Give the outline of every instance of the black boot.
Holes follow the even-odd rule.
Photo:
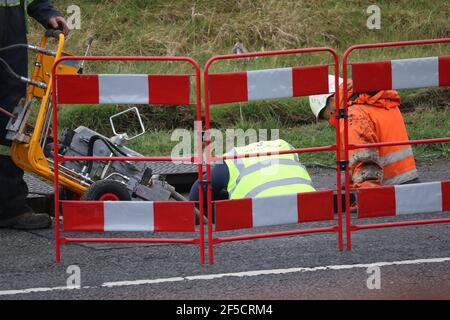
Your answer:
[[[48,214],[37,214],[32,211],[8,219],[4,219],[0,220],[0,228],[8,228],[26,230],[32,230],[49,228],[52,224],[52,220]]]
[[[23,178],[24,174],[23,170],[17,167],[9,156],[0,156],[0,228],[7,228],[26,229],[26,230],[47,228],[51,226],[51,218],[46,214],[35,214],[31,208],[27,206],[26,201],[28,194],[28,188]]]

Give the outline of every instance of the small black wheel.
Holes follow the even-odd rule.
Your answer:
[[[126,186],[122,183],[117,181],[111,180],[101,180],[93,183],[87,190],[81,198],[81,200],[94,201],[131,201],[131,196],[129,191]]]

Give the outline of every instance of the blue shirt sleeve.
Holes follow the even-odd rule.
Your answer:
[[[30,16],[40,23],[45,28],[49,28],[48,21],[51,17],[57,16],[61,16],[61,13],[53,6],[52,1],[48,0],[34,0],[29,2],[27,10],[28,15]]]
[[[213,200],[222,200],[229,197],[226,191],[228,185],[229,179],[229,171],[227,165],[222,162],[214,165],[211,171],[211,184],[212,188]],[[192,187],[189,198],[192,201],[199,201],[198,186],[198,181],[196,181]],[[202,178],[206,179],[206,175]]]

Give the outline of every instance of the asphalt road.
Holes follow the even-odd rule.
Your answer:
[[[0,249],[0,299],[231,299],[417,299],[421,298],[438,299],[450,299],[450,224],[437,224],[420,226],[362,231],[353,234],[353,251],[338,252],[336,234],[322,234],[284,237],[229,243],[215,246],[215,265],[199,265],[198,247],[187,245],[163,244],[81,244],[62,246],[62,263],[55,264],[53,230],[22,232],[10,230],[0,230],[2,245]],[[432,165],[420,165],[422,181],[449,178],[448,163],[439,162]],[[65,286],[70,275],[66,272],[71,264],[80,268],[81,288],[69,289]],[[310,170],[319,187],[333,183],[333,172],[329,170]],[[367,284],[371,283],[373,266],[379,267],[379,288],[369,289]],[[403,219],[436,219],[444,214],[422,214],[409,216]],[[269,230],[290,230],[293,226],[280,226],[256,230],[263,232]],[[230,234],[242,234],[249,231],[235,231]],[[328,223],[308,224],[322,227]],[[168,235],[159,233],[156,237],[163,237]],[[376,219],[382,221],[393,219]]]

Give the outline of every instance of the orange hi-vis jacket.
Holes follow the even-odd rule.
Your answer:
[[[397,91],[390,90],[376,92],[373,96],[366,93],[359,94],[353,101],[349,101],[348,115],[349,131],[349,144],[362,144],[409,140],[403,117],[399,109],[400,99]],[[349,155],[349,162],[352,186],[355,188],[402,184],[418,178],[414,156],[410,144],[401,146],[389,146],[385,147],[350,150]],[[349,80],[349,98],[353,93],[351,82]],[[341,130],[341,136],[344,130],[343,124]]]

